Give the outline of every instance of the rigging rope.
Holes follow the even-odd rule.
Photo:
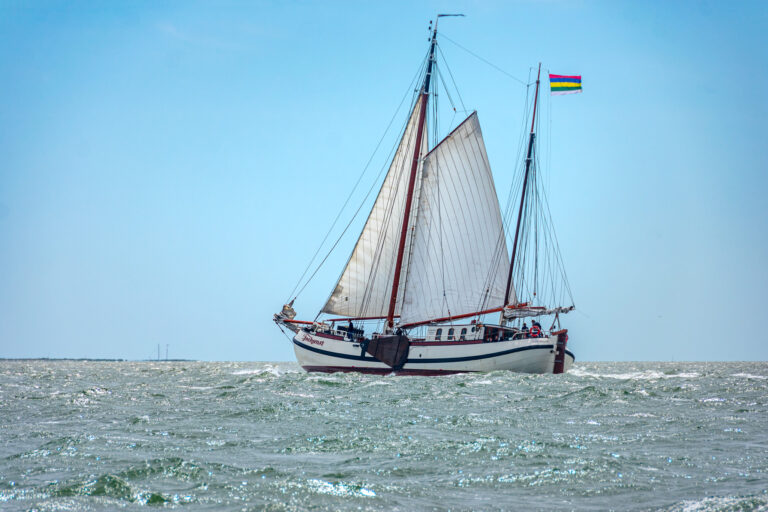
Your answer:
[[[364,284],[362,288],[358,286],[352,288],[357,299],[362,291],[362,300],[352,302],[359,305],[355,311],[348,310],[344,313],[350,316],[380,316],[384,312],[379,310],[369,310],[372,301],[375,300],[374,293],[381,278],[387,279],[392,276],[395,263],[394,258],[389,258],[389,268],[381,270],[382,260],[386,261],[384,247],[392,226],[401,226],[403,211],[393,218],[393,214],[403,176],[407,172],[408,158],[396,163],[397,155],[396,151],[406,134],[411,117],[410,115],[401,131],[400,142],[395,143],[371,188],[362,203],[355,216],[363,206],[378,182],[380,176],[389,163],[389,170],[385,179],[384,184],[391,177],[390,183],[395,183],[395,188],[389,190],[389,195],[383,196],[383,187],[379,192],[368,218],[361,232],[361,237],[377,206],[384,207],[379,213],[384,216],[376,240],[363,239],[358,236],[358,244],[367,244],[374,241],[373,260],[369,266],[356,259],[354,263],[355,267],[354,274],[360,274],[360,264],[365,272]],[[357,246],[353,250],[337,281],[341,283],[356,251]],[[421,65],[415,81],[422,82],[426,69],[425,63],[429,53]],[[418,90],[414,90],[411,103],[411,116],[420,95]],[[412,145],[416,142],[409,139],[402,154],[412,153]],[[385,287],[390,287],[392,283],[385,283]],[[389,250],[386,255],[392,255]],[[333,296],[333,290],[329,296]]]
[[[327,232],[291,292],[286,302],[291,301],[291,296],[298,297],[314,277],[318,270],[330,255],[356,217],[365,202],[373,189],[373,187],[369,190],[361,204],[358,208],[350,221],[324,258],[306,282],[294,296],[294,294],[324,245],[349,202],[353,196],[355,191],[366,173],[371,163],[393,123],[408,95],[412,93],[413,84],[422,73],[424,58],[421,63],[416,74],[410,83],[406,91],[376,146],[356,182]],[[373,183],[375,184],[386,166],[386,161]]]
[[[516,77],[494,64],[461,45],[443,34],[441,34],[441,38],[443,38],[485,63],[492,67],[498,71],[519,83],[524,86],[531,85]]]
[[[446,164],[453,170],[459,161],[469,162],[470,158],[478,159],[478,153],[461,144],[454,155],[438,158],[438,153],[434,154],[434,168],[437,199],[437,221],[426,224],[426,233],[415,234],[416,218],[422,214],[418,208],[421,183],[414,193],[416,205],[409,223],[408,246],[400,290],[396,300],[401,308],[406,295],[406,286],[411,270],[411,257],[416,236],[430,238],[437,234],[440,254],[421,255],[420,261],[432,262],[439,257],[439,283],[430,283],[429,288],[440,286],[441,290],[417,290],[418,294],[430,297],[434,291],[441,292],[443,307],[450,317],[452,307],[446,293],[446,279],[451,281],[465,270],[463,266],[473,248],[466,245],[458,234],[482,230],[482,204],[477,202],[472,184],[465,181],[469,178],[443,169]],[[552,292],[553,298],[566,292],[573,302],[558,243],[551,221],[551,214],[545,190],[541,189],[541,178],[538,172],[539,158],[535,139],[529,178],[530,191],[524,200],[518,245],[518,259],[515,263],[512,298],[520,302],[530,293],[540,301],[546,297],[542,294]],[[384,196],[377,197],[374,207],[383,217],[377,239],[360,239],[366,248],[372,246],[373,261],[367,262],[354,261],[355,268],[365,275],[363,287],[353,287],[355,299],[362,291],[362,301],[354,301],[356,309],[352,316],[377,316],[380,312],[362,314],[370,309],[379,309],[376,295],[385,279],[391,287],[392,271],[380,267],[393,265],[394,261],[384,254],[391,223],[402,224],[402,213],[395,213],[395,207],[401,199],[398,195],[409,160],[394,162],[389,159],[400,143],[396,142],[373,183],[347,225],[295,296],[301,294],[330,256],[353,223],[375,188],[388,163],[390,168],[384,183],[392,182]],[[478,298],[478,311],[485,310],[491,297],[490,291],[498,274],[501,258],[508,259],[506,239],[509,235],[503,226],[512,227],[517,204],[524,177],[524,172],[517,172],[512,180],[502,220],[502,225],[495,247],[490,255],[492,261]],[[297,290],[320,253],[367,171],[408,95],[407,91],[356,183],[290,295]],[[530,83],[526,83],[447,37],[442,35],[450,42],[526,87],[523,122],[517,156],[522,157],[528,142],[527,119],[532,108]],[[456,116],[457,110],[436,55],[433,72],[435,77],[430,111],[423,114],[434,120],[431,132],[434,142],[438,142],[438,87],[441,82]],[[450,201],[460,214],[460,229],[443,230],[443,201]],[[444,63],[462,108],[466,109],[442,50],[438,44],[439,55]],[[424,59],[419,71],[411,82],[410,91],[416,79],[425,75]],[[410,140],[404,145],[405,153],[412,154],[414,141]],[[339,278],[340,284],[356,250],[353,251]],[[517,158],[516,168],[522,171],[526,162],[523,158]],[[414,109],[420,93],[416,89],[411,104]],[[536,119],[535,133],[538,133],[542,115]],[[402,132],[401,141],[408,129],[409,117]],[[547,108],[549,116],[549,131],[551,135],[551,109]],[[544,151],[551,153],[551,141],[549,145]],[[428,150],[428,139],[423,146]]]
[[[440,55],[445,66],[448,71],[450,77],[462,107],[463,111],[466,112],[466,106],[465,106],[459,90],[453,75],[445,57],[439,44],[435,46],[437,46]],[[448,89],[444,82],[444,87],[448,93]]]

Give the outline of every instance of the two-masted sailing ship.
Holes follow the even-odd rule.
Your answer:
[[[532,373],[566,373],[575,357],[567,348],[567,330],[560,327],[560,316],[574,309],[553,230],[546,198],[537,178],[536,137],[536,112],[539,99],[540,68],[535,83],[530,129],[526,134],[527,151],[517,167],[520,177],[508,203],[507,215],[502,215],[477,113],[473,112],[441,140],[429,148],[428,109],[436,77],[437,21],[431,31],[429,50],[421,72],[421,86],[414,95],[410,115],[369,216],[335,287],[315,320],[297,320],[292,299],[273,319],[278,325],[291,331],[294,350],[299,363],[306,371],[425,375],[501,370]],[[543,303],[557,297],[543,293],[542,281],[567,295],[565,302]],[[544,319],[553,319],[549,328],[538,323]]]

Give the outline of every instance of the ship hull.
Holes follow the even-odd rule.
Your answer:
[[[438,375],[469,372],[484,372],[504,370],[526,373],[554,373],[557,336],[485,343],[479,341],[433,342],[411,342],[408,357],[404,365],[396,370],[367,353],[359,343],[353,343],[337,336],[332,336],[300,330],[293,339],[294,349],[299,364],[308,372],[357,372],[378,374],[427,375]],[[572,366],[575,358],[572,352],[565,350],[564,372]]]

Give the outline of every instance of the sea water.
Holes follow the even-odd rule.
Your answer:
[[[566,375],[526,375],[504,372],[433,377],[368,376],[357,374],[307,374],[291,363],[103,362],[0,361],[0,510],[130,510],[154,507],[202,510],[753,510],[768,509],[768,363],[579,363]]]

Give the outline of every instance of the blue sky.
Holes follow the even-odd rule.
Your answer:
[[[575,1],[467,2],[5,2],[0,3],[0,322],[0,357],[97,357],[146,358],[167,342],[172,357],[219,360],[294,360],[291,347],[272,321],[373,151],[427,49],[427,23],[438,12],[463,12],[467,18],[441,21],[441,33],[523,80],[539,61],[552,73],[583,74],[584,94],[542,99],[542,133],[554,220],[578,311],[567,317],[572,349],[580,360],[767,360],[768,341],[761,324],[768,281],[768,160],[766,152],[768,104],[762,85],[768,83],[768,3]],[[467,108],[478,110],[502,204],[516,164],[525,88],[443,39],[441,44]],[[355,240],[347,238],[296,303],[301,317],[313,317],[334,284]]]

